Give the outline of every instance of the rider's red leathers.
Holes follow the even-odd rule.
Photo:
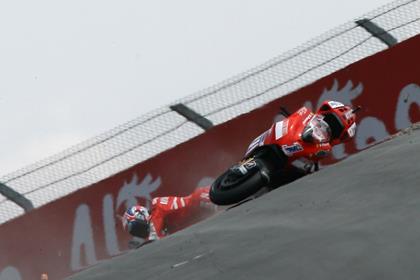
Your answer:
[[[151,231],[148,240],[158,239],[182,229],[210,215],[215,212],[216,207],[209,199],[209,187],[202,187],[196,189],[193,193],[187,196],[183,197],[170,196],[166,197],[157,197],[152,200],[152,207],[150,217]]]

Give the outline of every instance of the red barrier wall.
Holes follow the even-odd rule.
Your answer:
[[[146,204],[152,197],[164,195],[187,195],[197,186],[210,181],[230,165],[241,158],[249,143],[272,123],[280,106],[286,106],[292,112],[304,104],[315,109],[322,100],[331,99],[363,106],[356,136],[353,142],[337,147],[334,151],[334,160],[339,160],[368,146],[409,125],[420,120],[420,60],[418,54],[420,47],[420,36],[416,36],[390,49],[358,62],[293,93],[272,102],[260,108],[214,128],[208,132],[118,174],[37,209],[25,215],[0,226],[0,279],[33,279],[46,270],[52,279],[59,279],[99,260],[125,251],[129,236],[123,232],[116,215],[123,212],[127,204],[133,204],[138,200]]]

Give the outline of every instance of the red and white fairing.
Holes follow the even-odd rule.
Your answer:
[[[329,136],[324,134],[322,130],[317,128],[317,122],[322,120],[322,116],[312,113],[307,107],[303,107],[291,115],[289,117],[275,123],[269,129],[254,140],[248,148],[246,155],[247,155],[259,146],[274,144],[280,147],[283,152],[288,158],[288,164],[292,163],[298,159],[303,160],[317,161],[329,154],[331,150],[331,146],[329,143]],[[302,134],[306,128],[311,128],[313,128],[313,141],[309,142],[302,139]]]

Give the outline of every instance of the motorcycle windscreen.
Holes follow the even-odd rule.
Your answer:
[[[331,135],[331,130],[328,124],[324,121],[322,116],[314,116],[305,127],[302,133],[302,140],[306,142],[315,143],[326,143],[330,141]]]

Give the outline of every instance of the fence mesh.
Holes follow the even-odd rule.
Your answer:
[[[205,132],[202,129],[171,110],[169,106],[158,109],[91,139],[70,148],[64,151],[2,177],[0,181],[24,195],[33,202],[34,206],[38,207],[115,174]],[[334,29],[261,65],[173,103],[182,102],[210,120],[215,124],[220,124],[298,89],[357,61],[385,49],[388,47],[354,22],[349,22]],[[386,5],[359,18],[367,18],[392,34],[400,42],[420,33],[420,0],[399,0]],[[24,213],[21,208],[0,195],[0,224]]]

